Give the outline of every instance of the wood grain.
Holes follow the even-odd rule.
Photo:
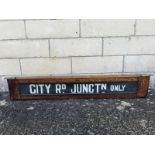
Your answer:
[[[52,99],[88,99],[92,98],[97,99],[101,99],[101,98],[105,99],[126,98],[142,98],[147,96],[149,83],[149,78],[151,78],[147,75],[97,75],[99,76],[96,75],[92,76],[58,76],[38,77],[29,77],[13,78],[7,79],[9,88],[10,98],[12,100],[27,100]],[[129,82],[132,81],[137,81],[138,83],[138,89],[136,93],[130,93],[118,94],[120,93],[114,94],[71,94],[57,95],[51,96],[53,95],[43,96],[21,96],[19,90],[19,84],[40,83],[40,84],[47,83],[72,83],[97,82]]]

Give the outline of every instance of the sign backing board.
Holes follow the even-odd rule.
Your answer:
[[[12,78],[8,79],[9,90],[10,94],[10,98],[13,100],[18,100],[41,99],[59,99],[80,98],[115,98],[135,98],[146,97],[148,91],[149,81],[149,76],[139,76],[133,75],[135,76],[123,75],[112,75],[110,76],[100,75],[98,76],[58,76],[42,77]]]

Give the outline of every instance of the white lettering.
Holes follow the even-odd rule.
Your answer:
[[[96,88],[96,93],[99,93],[99,86],[102,84],[95,84]]]
[[[95,84],[89,84],[89,93],[94,93],[94,87],[93,89],[94,85]]]
[[[111,91],[114,91],[114,85],[111,85],[110,88]]]
[[[38,87],[40,87],[40,93],[43,94],[43,90],[44,84],[39,84]]]
[[[123,86],[119,85],[111,85],[110,88],[111,91],[124,91],[126,86],[127,85],[121,85]]]
[[[48,95],[50,93],[50,89],[51,85],[49,84],[50,85],[45,84],[46,90]]]
[[[62,89],[65,90],[66,88],[66,84],[62,84]]]
[[[122,87],[124,92],[126,85],[123,85]]]
[[[61,93],[61,84],[57,84],[55,85],[56,87],[56,93]]]
[[[83,84],[83,91],[84,93],[88,93],[89,89],[88,91],[88,84]]]
[[[36,91],[35,86],[36,88],[35,84],[30,84],[29,86],[30,94],[36,94]]]
[[[102,91],[103,89],[106,90],[107,88],[107,84],[102,84],[101,87]]]
[[[115,85],[114,87],[115,91],[119,91],[120,85]]]
[[[77,85],[77,93],[81,93],[82,89],[81,91],[81,83],[80,86],[78,83]]]
[[[71,93],[75,94],[76,92],[76,84],[74,84],[74,88],[72,90],[71,88]]]

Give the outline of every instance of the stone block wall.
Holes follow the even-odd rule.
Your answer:
[[[139,74],[151,74],[151,85],[152,87],[155,83],[155,19],[112,19],[85,19],[77,20],[79,19],[52,20],[0,20],[0,91],[7,91],[6,77],[19,76],[64,75],[99,74]]]

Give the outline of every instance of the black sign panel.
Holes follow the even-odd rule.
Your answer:
[[[136,76],[130,75],[111,75],[107,76],[101,75],[91,76],[60,76],[38,77],[25,77],[13,78],[7,79],[9,88],[10,98],[10,99],[15,100],[19,100],[42,99],[67,99],[74,98],[81,99],[86,98],[84,99],[95,98],[129,98],[146,97],[148,91],[149,81],[149,76],[145,75],[144,76],[134,75]]]
[[[43,83],[39,83],[19,84],[19,92],[21,96],[39,96],[58,95],[64,95],[71,94],[75,95],[88,94],[115,94],[120,93],[118,94],[129,93],[136,93],[138,89],[138,82],[136,81],[128,82],[113,82],[95,83]]]

